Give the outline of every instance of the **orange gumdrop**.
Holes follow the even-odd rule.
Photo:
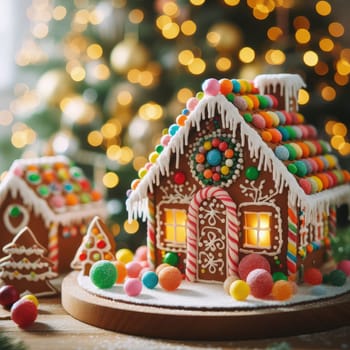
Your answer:
[[[123,283],[125,279],[127,274],[127,270],[125,265],[123,262],[119,261],[115,261],[113,262],[117,270],[117,276],[116,283]]]
[[[179,269],[173,266],[168,266],[170,267],[166,267],[161,270],[158,276],[159,280],[159,283],[162,288],[168,291],[173,291],[178,288],[181,283],[182,279],[182,275]]]
[[[157,267],[155,271],[158,276],[159,274],[163,268],[171,266],[167,263],[163,263],[158,266]]]
[[[274,283],[274,284],[272,288],[272,295],[276,301],[277,300],[282,301],[287,300],[291,298],[293,294],[293,287],[291,283],[291,282],[283,280],[279,280]]]
[[[65,197],[66,201],[66,205],[70,206],[74,206],[78,204],[79,203],[79,199],[78,198],[74,193],[68,193]]]

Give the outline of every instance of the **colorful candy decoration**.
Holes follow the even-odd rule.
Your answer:
[[[316,268],[309,268],[305,270],[303,278],[305,283],[312,285],[318,285],[322,283],[323,279],[323,278],[322,274],[320,270]]]
[[[177,253],[171,252],[167,252],[164,257],[163,260],[163,262],[173,266],[177,266],[179,262],[179,258]]]
[[[271,272],[271,268],[269,263],[267,259],[263,256],[254,252],[243,257],[239,263],[238,268],[238,273],[239,277],[243,280],[246,280],[249,273],[254,270],[257,269],[263,269],[269,272],[270,273]]]
[[[229,293],[235,300],[242,301],[246,300],[250,293],[250,288],[248,283],[242,280],[238,279],[231,283],[229,291]]]
[[[34,323],[36,319],[38,314],[38,310],[37,307],[34,302],[31,301],[26,299],[20,299],[14,303],[11,308],[11,318],[19,327],[24,329],[29,327],[30,326]]]
[[[167,266],[169,267],[164,267],[159,273],[158,275],[159,281],[160,286],[164,289],[168,291],[173,291],[177,289],[180,285],[182,281],[182,275],[180,271],[176,267],[172,266]]]
[[[291,283],[291,282],[284,280],[278,280],[273,284],[271,293],[273,297],[275,300],[284,301],[290,299],[293,295],[293,287]]]
[[[259,298],[265,298],[271,293],[273,285],[273,280],[271,275],[270,272],[265,269],[258,268],[249,272],[249,273],[246,278],[246,281],[250,288],[250,292],[254,297]]]
[[[113,262],[106,260],[100,260],[95,263],[92,266],[89,273],[90,278],[93,284],[97,287],[101,289],[105,289],[110,288],[114,285],[117,279],[117,270]]]
[[[147,272],[143,273],[141,280],[143,285],[147,288],[149,289],[153,289],[157,286],[159,279],[157,274],[153,271],[145,271]]]
[[[12,285],[3,285],[0,289],[0,303],[3,307],[8,308],[10,308],[20,297],[20,295],[17,289]]]
[[[142,289],[142,285],[141,281],[137,278],[128,278],[124,283],[123,289],[126,294],[133,297],[137,296],[141,293]]]

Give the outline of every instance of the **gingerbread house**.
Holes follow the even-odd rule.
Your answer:
[[[13,240],[14,236],[22,229],[27,226],[35,233],[36,238],[42,246],[48,250],[48,258],[55,263],[55,270],[62,272],[70,269],[70,264],[79,245],[90,221],[96,215],[106,218],[106,207],[100,192],[93,188],[91,183],[86,177],[81,169],[73,164],[69,159],[63,156],[56,156],[52,157],[43,157],[35,159],[19,159],[14,162],[0,185],[0,211],[2,218],[0,222],[0,258],[4,255],[2,247]]]
[[[222,282],[228,276],[236,273],[239,261],[247,254],[258,253],[269,259],[272,272],[280,271],[295,277],[301,276],[306,267],[322,265],[329,253],[330,237],[336,234],[337,222],[337,208],[341,205],[350,206],[350,173],[340,168],[337,157],[331,153],[330,145],[319,137],[315,127],[306,123],[302,114],[298,112],[297,95],[304,83],[300,76],[289,74],[259,75],[253,82],[240,79],[207,79],[202,86],[203,90],[188,101],[186,107],[164,134],[154,152],[150,154],[148,163],[139,172],[139,178],[132,182],[127,201],[127,207],[130,219],[141,217],[148,220],[147,231],[149,260],[155,266],[162,263],[164,254],[171,252],[178,255],[180,267],[189,281]]]

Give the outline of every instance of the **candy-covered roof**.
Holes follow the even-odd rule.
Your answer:
[[[295,201],[304,207],[310,218],[327,210],[331,202],[337,204],[350,203],[350,172],[340,169],[337,157],[331,154],[331,149],[328,142],[319,138],[316,128],[310,124],[306,124],[303,115],[295,111],[280,110],[278,98],[274,94],[278,84],[285,101],[285,105],[290,106],[290,99],[297,100],[298,90],[305,84],[298,75],[283,74],[258,76],[254,82],[241,79],[207,79],[202,86],[203,90],[187,102],[186,107],[162,137],[160,143],[149,156],[149,162],[139,172],[139,178],[132,182],[127,202],[129,218],[140,216],[145,219],[147,214],[147,191],[153,192],[153,187],[159,185],[160,176],[169,175],[170,158],[173,154],[176,159],[176,167],[179,167],[180,156],[185,152],[185,147],[188,143],[189,133],[192,128],[200,131],[202,119],[212,118],[219,113],[224,128],[235,130],[240,127],[240,142],[243,147],[247,143],[251,158],[259,159],[258,169],[271,172],[277,189],[281,191],[288,185],[291,202]]]
[[[13,162],[3,181],[0,184],[0,204],[6,197],[9,192],[14,199],[19,195],[23,204],[33,209],[34,213],[43,217],[47,226],[50,222],[58,222],[64,225],[79,221],[83,218],[98,215],[105,216],[106,212],[106,208],[100,192],[93,188],[91,183],[85,176],[82,170],[78,167],[71,163],[69,159],[63,156],[56,156],[52,157],[44,157],[32,159],[19,159]]]

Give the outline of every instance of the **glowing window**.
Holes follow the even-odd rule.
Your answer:
[[[271,213],[267,212],[250,212],[248,211],[244,213],[244,246],[259,248],[271,248]]]
[[[167,242],[180,243],[186,243],[186,211],[178,209],[164,209],[165,217],[165,239]]]

